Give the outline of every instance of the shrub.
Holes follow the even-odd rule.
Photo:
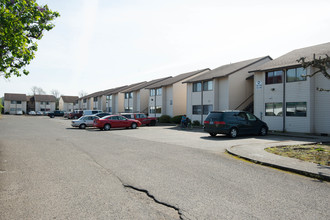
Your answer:
[[[192,124],[194,126],[200,126],[201,125],[199,121],[198,120],[194,120]]]
[[[171,117],[168,115],[163,115],[159,117],[159,122],[162,123],[170,123],[171,121]]]
[[[172,116],[171,123],[180,124],[181,122],[182,115],[178,115],[173,117]]]

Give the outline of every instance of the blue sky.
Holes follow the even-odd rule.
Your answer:
[[[283,1],[239,0],[235,1],[209,0],[105,0],[37,0],[40,5],[46,4],[53,10],[58,11],[62,16],[55,21],[55,28],[49,32],[45,32],[43,39],[38,42],[39,48],[35,58],[27,68],[30,72],[29,76],[13,77],[8,80],[0,77],[0,98],[5,93],[30,93],[33,86],[39,86],[48,93],[55,88],[63,95],[78,95],[81,90],[90,93],[115,87],[183,73],[205,68],[215,68],[222,65],[262,56],[269,55],[273,58],[280,56],[294,49],[330,42],[330,9],[330,0],[317,0],[313,1],[299,0]]]

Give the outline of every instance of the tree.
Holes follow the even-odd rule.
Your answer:
[[[87,92],[86,92],[82,90],[78,93],[78,95],[80,98],[87,95]]]
[[[51,89],[51,94],[55,96],[57,100],[58,99],[60,98],[60,92],[58,90],[54,89],[52,91]]]
[[[318,73],[322,73],[326,78],[330,80],[330,73],[326,70],[330,68],[330,57],[326,54],[325,53],[325,57],[322,58],[321,56],[317,59],[314,53],[313,56],[313,60],[309,61],[306,61],[306,57],[301,57],[297,62],[302,64],[302,67],[306,69],[308,66],[313,67],[317,69],[318,70],[309,75],[305,75],[308,77],[312,77]],[[329,89],[317,88],[320,91],[330,91]]]
[[[42,39],[44,30],[48,31],[50,30],[55,26],[50,22],[60,15],[58,12],[54,12],[49,9],[47,5],[43,6],[39,6],[36,2],[36,0],[0,0],[0,76],[4,76],[6,78],[16,75],[17,77],[21,76],[21,69],[30,63],[35,56],[35,51],[37,51],[38,46],[36,41]],[[29,72],[25,69],[23,69],[23,74],[28,75]]]
[[[44,95],[47,93],[40,87],[34,86],[31,88],[32,94],[33,95]]]

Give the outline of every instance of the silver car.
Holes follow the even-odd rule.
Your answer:
[[[93,127],[94,118],[95,119],[100,118],[96,116],[83,116],[81,117],[77,120],[73,120],[71,124],[73,128],[74,127],[79,127],[81,129],[85,129],[87,127]]]

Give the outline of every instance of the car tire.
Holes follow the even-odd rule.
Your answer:
[[[51,118],[54,118],[56,116],[52,115],[51,114]]]
[[[156,121],[154,120],[153,119],[150,123],[151,126],[155,126],[156,125]]]
[[[267,135],[268,131],[266,127],[264,126],[263,125],[260,129],[259,134],[260,136],[264,136]]]
[[[137,128],[137,124],[136,123],[132,123],[131,126],[132,129],[136,129]]]
[[[80,125],[79,126],[80,129],[85,129],[86,127],[86,125],[84,124],[82,124]]]
[[[107,131],[111,129],[111,125],[109,124],[105,124],[103,128],[106,132]]]
[[[236,138],[238,134],[238,132],[237,128],[231,128],[229,134],[230,137],[232,138]]]
[[[210,136],[214,137],[218,134],[214,133],[210,133],[209,132]]]

